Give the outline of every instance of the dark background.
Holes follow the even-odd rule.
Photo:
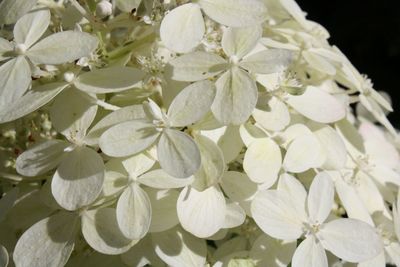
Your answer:
[[[392,97],[394,112],[388,116],[396,128],[400,128],[400,57],[400,0],[296,0],[304,11],[308,13],[307,18],[317,22],[324,26],[331,33],[330,43],[338,46],[347,56],[358,70],[363,74],[367,74],[374,84],[375,89],[388,92]]]

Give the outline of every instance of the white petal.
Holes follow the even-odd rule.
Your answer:
[[[12,121],[22,117],[38,109],[51,101],[55,97],[63,90],[69,85],[65,83],[51,83],[40,86],[28,91],[25,95],[17,99],[10,104],[0,109],[0,123]]]
[[[298,4],[293,0],[279,0],[280,3],[286,10],[296,21],[300,23],[301,26],[306,28],[307,30],[307,27],[304,27],[307,25],[307,21],[305,18],[305,16]]]
[[[397,242],[392,242],[389,246],[385,246],[385,250],[392,260],[397,266],[400,264],[400,244]]]
[[[245,58],[240,64],[241,67],[254,73],[263,74],[269,74],[279,72],[287,68],[291,63],[293,59],[293,55],[291,51],[287,50],[279,49],[268,49],[270,50],[265,50],[254,54],[250,56]]]
[[[46,172],[55,168],[62,161],[64,153],[64,149],[68,147],[69,143],[59,140],[47,140],[49,141],[42,142],[36,145],[28,150],[24,152],[17,158],[16,165],[16,169],[19,174],[26,176],[35,176],[46,173]]]
[[[243,224],[246,218],[246,214],[244,210],[241,208],[239,204],[235,202],[231,202],[226,205],[226,213],[223,228],[232,228],[237,227]]]
[[[344,118],[346,114],[346,111],[343,105],[336,98],[322,90],[315,87],[309,86],[302,95],[298,96],[290,96],[287,102],[290,105],[297,111],[304,116],[308,118],[317,122],[326,123],[330,123],[338,121]]]
[[[274,184],[278,177],[278,174],[281,168],[282,162],[282,157],[280,149],[278,145],[274,141],[269,138],[261,138],[252,142],[246,151],[243,163],[243,167],[245,171],[252,181],[259,183],[264,183],[265,188],[269,188]]]
[[[209,187],[214,185],[218,183],[225,169],[225,164],[223,154],[218,145],[208,138],[200,135],[196,135],[195,140],[198,146],[201,156],[201,165],[199,170],[195,174],[195,180],[192,186],[197,190],[202,191]]]
[[[262,1],[254,0],[220,0],[216,1],[210,0],[200,0],[199,3],[201,7],[207,15],[212,19],[221,24],[234,27],[241,27],[254,25],[259,24],[266,19],[266,8]]]
[[[287,151],[283,162],[283,166],[287,171],[296,173],[300,173],[305,171],[315,166],[319,158],[319,154],[321,149],[321,146],[318,140],[314,135],[310,134],[306,134],[298,137],[290,144]]]
[[[335,124],[336,128],[336,129],[339,133],[344,141],[347,149],[351,154],[359,153],[363,153],[365,152],[365,148],[362,136],[358,133],[357,129],[347,120],[341,120]]]
[[[251,207],[251,212],[254,219],[257,224],[264,232],[273,237],[279,239],[298,239],[303,233],[303,224],[305,220],[300,214],[301,204],[294,206],[289,196],[285,192],[273,190],[268,190],[264,191],[259,191],[252,202]]]
[[[256,106],[258,93],[256,85],[248,73],[234,66],[232,69],[224,73],[216,82],[217,92],[214,102],[211,108],[216,118],[225,125],[233,124],[235,125],[239,125],[245,122],[250,116]]]
[[[106,154],[110,156],[117,157],[122,157],[127,156],[138,153],[144,150],[152,145],[156,140],[159,136],[159,132],[156,129],[153,124],[144,121],[138,120],[134,120],[121,123],[113,126],[103,133],[99,141],[100,149]]]
[[[37,0],[3,0],[0,4],[0,25],[3,24],[12,24],[14,23],[21,17],[35,6],[37,2]]]
[[[50,110],[50,117],[54,128],[65,136],[70,140],[76,140],[81,141],[83,140],[87,130],[95,118],[98,109],[97,105],[83,95],[84,93],[72,88],[69,88],[57,96]]]
[[[87,57],[98,47],[98,39],[87,33],[72,31],[65,31],[50,35],[33,46],[27,51],[26,55],[34,62],[38,64],[60,64],[70,62],[83,57]]]
[[[246,147],[249,147],[253,141],[258,140],[256,139],[266,138],[268,137],[266,133],[261,128],[256,125],[254,125],[250,122],[246,122],[246,123],[241,125],[239,129],[241,138]]]
[[[8,252],[6,248],[4,246],[0,245],[0,266],[2,266],[7,267],[9,263],[9,257]]]
[[[202,192],[200,192],[191,187],[187,187],[183,190],[181,192],[177,202],[177,212],[179,220],[183,228],[187,231],[198,237],[203,238],[208,237],[214,234],[224,226],[226,207],[225,199],[219,188],[214,186],[209,188]]]
[[[190,136],[186,133],[175,130],[169,129],[165,129],[161,135],[160,139],[157,146],[157,152],[159,161],[162,168],[164,170],[169,174],[175,177],[180,178],[184,178],[188,177],[192,175],[199,169],[201,162],[201,156],[196,144]]]
[[[235,56],[239,59],[243,58],[246,55],[255,47],[262,34],[262,30],[260,26],[256,25],[257,26],[249,27],[234,28],[230,27],[223,33],[221,44],[224,51],[227,56]]]
[[[14,41],[18,44],[24,44],[28,48],[34,44],[43,34],[47,29],[50,23],[50,17],[51,15],[49,9],[39,9],[33,12],[29,12],[18,20],[14,27]]]
[[[290,122],[290,114],[288,108],[285,103],[284,103],[276,97],[271,97],[269,98],[259,98],[259,102],[256,108],[253,112],[253,116],[257,123],[267,130],[276,131],[280,131],[284,129]],[[260,101],[265,101],[264,103]]]
[[[167,264],[170,266],[178,267],[195,266],[204,266],[206,263],[207,248],[205,240],[197,238],[178,228],[175,228],[170,230],[155,234],[152,235],[152,240],[155,247],[155,251],[160,258]]]
[[[328,262],[326,254],[324,248],[319,241],[314,238],[314,236],[310,235],[304,240],[300,244],[293,255],[292,264],[293,267],[305,267],[303,266],[312,267],[328,267]]]
[[[288,266],[291,260],[296,248],[296,241],[283,240],[279,240],[272,238],[267,235],[260,235],[255,241],[251,249],[250,258],[257,260],[257,266],[280,267],[284,267]]]
[[[201,41],[205,32],[204,20],[200,8],[197,4],[188,3],[180,6],[174,9],[165,16],[161,23],[160,30],[160,36],[162,41],[166,47],[176,52],[182,53],[186,53],[190,51],[200,44]]]
[[[195,178],[192,176],[185,179],[179,178],[174,177],[168,174],[163,170],[161,169],[157,169],[159,170],[154,170],[146,173],[138,177],[138,182],[145,185],[153,188],[162,189],[166,189],[179,188],[184,187],[191,184]]]
[[[85,137],[85,144],[92,145],[97,144],[98,140],[103,133],[110,127],[123,122],[131,120],[140,119],[145,119],[146,116],[143,110],[142,105],[134,105],[130,106],[124,107],[109,114],[102,119],[93,127],[89,131]]]
[[[323,225],[319,233],[320,239],[323,247],[331,252],[336,256],[350,262],[361,262],[375,257],[382,252],[383,248],[382,242],[376,230],[371,226],[364,222],[352,219],[338,219]]]
[[[102,188],[104,177],[104,165],[103,160],[100,155],[90,148],[84,147],[78,147],[67,155],[64,158],[53,177],[51,186],[53,195],[59,205],[68,210],[75,210],[90,204],[95,200],[100,193]]]
[[[29,65],[24,56],[19,56],[16,58],[12,59],[0,66],[0,112],[3,113],[3,109],[8,105],[19,99],[26,91],[31,83],[31,71]]]
[[[95,250],[101,253],[109,255],[115,255],[124,253],[137,243],[137,240],[128,239],[123,235],[118,226],[117,222],[115,209],[111,208],[102,208],[104,209],[92,210],[84,212],[82,218],[82,233],[87,243]]]
[[[123,235],[129,239],[134,239],[138,240],[144,237],[148,231],[150,226],[151,219],[152,213],[151,204],[146,192],[142,189],[136,184],[132,184],[126,188],[120,197],[118,201],[116,209],[116,213],[118,225]]]
[[[156,232],[162,232],[172,228],[178,224],[179,224],[179,221],[177,213],[176,204],[179,196],[179,192],[175,190],[161,190],[147,189],[146,191],[148,195],[151,202],[152,210],[152,216],[151,223],[149,231],[153,233]]]
[[[182,127],[187,126],[196,122],[203,118],[209,111],[214,99],[215,95],[215,85],[207,80],[194,83],[185,88],[175,97],[170,106],[167,113],[168,119],[172,127]]]
[[[334,186],[331,178],[326,172],[322,172],[317,174],[314,178],[309,191],[308,198],[308,210],[310,218],[313,222],[321,223],[325,221],[329,214],[332,209],[334,201]]]
[[[286,173],[282,173],[284,174],[280,175],[279,181],[277,189],[287,195],[290,196],[291,201],[294,206],[298,206],[298,212],[302,214],[300,215],[305,218],[307,216],[306,211],[306,207],[307,193],[304,187],[299,180],[294,177],[293,176]]]
[[[172,60],[168,63],[171,65],[171,79],[179,81],[197,81],[204,80],[217,75],[227,68],[227,62],[221,57],[215,54],[201,51],[197,51],[195,52],[183,55]]]
[[[371,259],[357,264],[357,267],[385,267],[386,265],[385,252],[383,252],[376,256],[376,257]],[[385,250],[388,251],[387,247],[385,247]],[[397,264],[398,265],[400,262],[397,263]],[[389,251],[388,254],[390,255]],[[400,252],[399,250],[398,252]],[[398,255],[397,257],[399,257]]]
[[[99,94],[108,93],[118,92],[133,88],[137,83],[141,81],[145,74],[145,73],[140,70],[130,67],[115,66],[117,67],[110,67],[102,69],[98,69],[87,72],[78,76],[74,82],[74,85],[79,89],[86,92]]]
[[[329,126],[324,126],[313,132],[318,139],[322,145],[321,147],[326,159],[322,167],[326,170],[341,170],[344,166],[346,162],[347,158],[347,153],[345,145],[342,139],[338,133],[334,129]]]
[[[74,248],[75,235],[78,229],[78,218],[75,213],[60,212],[52,216],[41,220],[29,228],[19,239],[14,250],[13,259],[16,266],[23,267],[41,267],[64,266],[68,260]]]

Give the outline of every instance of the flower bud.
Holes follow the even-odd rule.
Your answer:
[[[103,0],[99,2],[96,7],[96,15],[101,18],[104,18],[111,15],[112,13],[112,5],[109,1]]]

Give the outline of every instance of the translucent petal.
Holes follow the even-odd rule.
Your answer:
[[[53,195],[59,205],[68,210],[75,210],[90,204],[98,197],[101,191],[104,179],[104,165],[103,160],[100,155],[90,148],[84,147],[79,147],[68,153],[62,161],[53,177],[51,186]]]
[[[13,59],[12,59],[0,66],[0,105],[1,107],[0,112],[3,113],[3,109],[8,105],[19,99],[27,90],[31,83],[31,70],[29,65],[24,56],[19,56]]]
[[[47,140],[36,145],[19,155],[16,161],[16,169],[19,174],[26,176],[35,176],[46,173],[46,172],[55,168],[59,165],[62,160],[64,155],[64,151],[70,144],[67,142],[59,140]]]
[[[121,254],[127,251],[139,241],[128,239],[123,235],[118,226],[116,216],[116,212],[114,208],[101,208],[103,209],[90,210],[83,213],[82,220],[82,233],[87,243],[95,250],[101,253],[109,255],[116,255]]]
[[[72,88],[69,88],[57,96],[50,110],[50,117],[54,128],[65,136],[71,141],[75,140],[79,141],[83,140],[87,130],[95,118],[98,107],[90,99],[85,97],[82,92]]]
[[[306,134],[298,137],[290,144],[288,148],[284,159],[283,164],[284,169],[290,172],[299,173],[303,172],[315,166],[319,158],[319,154],[321,149],[321,145],[316,137],[311,134]]]
[[[225,164],[223,154],[218,145],[208,138],[200,135],[196,135],[195,140],[198,146],[201,156],[201,165],[199,170],[195,174],[195,180],[192,185],[197,191],[202,191],[211,186],[216,185],[219,181],[225,169]]]
[[[1,195],[0,202],[0,222],[4,221],[8,212],[11,210],[18,198],[18,195],[20,190],[18,187],[14,187],[14,188],[9,190]],[[0,247],[1,249],[1,245],[0,243]],[[1,251],[0,253],[1,255]]]
[[[241,208],[239,204],[235,202],[231,202],[231,203],[226,204],[226,211],[225,220],[223,226],[223,228],[232,228],[237,227],[243,224],[246,218],[246,214],[244,210]]]
[[[386,252],[397,266],[398,265],[400,264],[400,244],[397,242],[392,242],[389,246],[385,246],[385,250]]]
[[[38,109],[51,101],[55,97],[63,90],[69,85],[61,82],[62,83],[52,83],[33,88],[33,89],[28,91],[25,95],[19,98],[0,109],[0,123],[12,121],[22,117]]]
[[[134,105],[130,106],[124,107],[109,114],[103,118],[92,127],[89,131],[85,137],[85,143],[89,145],[94,145],[98,143],[101,135],[108,129],[113,126],[126,121],[138,119],[145,119],[146,116],[143,110],[142,105]]]
[[[350,262],[361,262],[375,257],[381,253],[383,249],[382,241],[376,230],[371,226],[364,222],[352,219],[338,219],[323,225],[318,235],[321,242],[324,248],[343,260]]]
[[[305,18],[305,16],[298,4],[293,0],[279,0],[280,3],[286,10],[296,21],[300,23],[300,25],[306,28],[307,29],[306,24],[307,26],[307,21]]]
[[[0,37],[0,62],[10,58],[13,55],[11,54],[14,49],[14,47],[12,44],[12,43],[5,39]]]
[[[296,241],[283,240],[279,240],[275,239],[263,234],[258,237],[255,241],[251,249],[250,258],[255,259],[259,266],[278,267],[283,267],[288,266],[291,260],[296,248]]]
[[[205,240],[197,238],[193,236],[178,228],[175,228],[170,230],[158,233],[152,235],[152,239],[156,254],[167,264],[170,266],[204,266],[206,263],[207,248]]]
[[[356,153],[363,153],[365,152],[365,148],[362,136],[358,133],[357,129],[347,120],[341,120],[335,124],[335,126],[345,143],[347,150],[353,155]]]
[[[134,246],[122,255],[121,256],[123,263],[130,267],[143,267],[147,265],[156,266],[163,266],[164,264],[155,252],[151,237],[152,236],[148,235],[143,239],[142,239]]]
[[[307,217],[306,211],[306,207],[307,193],[304,187],[299,180],[294,177],[293,176],[286,173],[282,173],[284,174],[280,175],[279,182],[277,187],[278,191],[284,192],[286,195],[290,196],[290,200],[291,200],[293,205],[299,207],[297,211],[298,212],[300,213],[303,218]]]
[[[169,62],[171,69],[171,79],[179,81],[198,81],[207,79],[217,75],[223,71],[228,67],[227,62],[221,57],[215,54],[201,51],[197,51],[195,52],[183,55],[174,59]]]
[[[256,122],[264,128],[264,129],[274,131],[280,131],[284,129],[290,122],[290,114],[287,106],[282,101],[275,97],[261,98],[260,96],[257,106],[252,115]]]
[[[80,75],[75,79],[74,83],[75,87],[83,91],[90,93],[94,93],[99,94],[108,93],[119,92],[133,88],[136,84],[142,80],[145,74],[145,73],[138,69],[130,67],[116,66],[102,69],[98,69],[87,72]]]
[[[140,4],[141,0],[116,0],[116,5],[118,8],[119,9],[124,12],[129,13],[133,11],[133,9],[138,8],[139,4]]]
[[[159,170],[154,170],[146,173],[138,177],[138,182],[145,185],[153,188],[162,189],[181,188],[191,184],[193,182],[194,178],[195,177],[191,176],[185,179],[180,178],[176,178],[168,174],[163,170],[161,169],[157,169]]]
[[[145,189],[148,195],[151,202],[152,210],[152,216],[151,223],[149,231],[153,233],[156,232],[162,232],[172,228],[178,224],[179,224],[179,221],[177,213],[176,204],[180,193],[176,190],[163,190]]]
[[[59,212],[58,213],[50,217],[43,219],[36,223],[23,233],[15,247],[13,254],[13,259],[16,266],[25,267],[41,267],[64,266],[68,260],[74,248],[75,235],[78,229],[78,218],[75,213]]]
[[[232,171],[228,171],[222,176],[221,185],[223,189],[225,194],[229,197],[230,200],[238,202],[241,206],[245,210],[247,214],[250,214],[250,204],[256,193],[258,189],[256,184],[250,180],[248,176],[243,173],[239,172]]]
[[[162,134],[158,143],[157,148],[157,152],[159,161],[161,166],[164,171],[173,176],[179,178],[184,178],[188,177],[192,175],[199,169],[201,162],[201,158],[199,150],[196,144],[190,136],[186,133],[175,130],[169,129],[165,129]]]
[[[302,218],[298,212],[301,208],[301,204],[294,206],[290,198],[285,192],[273,190],[266,190],[264,191],[259,191],[252,202],[251,207],[251,211],[253,218],[262,231],[275,238],[280,239],[298,239],[303,233],[303,224],[306,218]]]
[[[151,219],[152,213],[151,204],[146,192],[142,189],[137,184],[133,183],[124,190],[118,201],[116,209],[116,213],[118,225],[123,235],[129,239],[134,239],[138,240],[144,237],[148,231],[150,226]]]
[[[136,180],[138,176],[144,173],[152,168],[155,163],[155,159],[149,156],[145,153],[140,153],[122,160],[122,164],[125,169],[130,177]]]
[[[0,246],[0,266],[4,266],[7,267],[9,263],[9,256],[7,251],[5,247],[1,245]]]
[[[357,267],[385,267],[386,265],[385,252],[383,252],[381,253],[375,257],[370,260],[365,261],[357,264]],[[388,251],[386,247],[385,249],[387,251]],[[398,261],[397,266],[399,263]],[[389,252],[388,253],[389,255]]]
[[[286,69],[292,62],[293,58],[293,54],[291,51],[282,49],[268,49],[270,50],[265,50],[251,55],[251,56],[245,58],[240,64],[241,67],[254,73],[263,74],[269,74],[279,72]]]
[[[236,56],[237,59],[241,59],[251,51],[256,45],[262,34],[262,28],[258,25],[250,27],[235,28],[229,27],[231,28],[226,29],[222,37],[221,44],[224,51],[227,56]]]
[[[209,0],[200,0],[199,3],[204,12],[212,19],[219,23],[227,26],[238,27],[242,27],[254,25],[259,24],[266,19],[266,8],[262,1],[254,0],[221,0],[217,1]]]
[[[159,136],[159,132],[157,130],[154,125],[148,122],[140,120],[134,120],[125,122],[115,125],[104,132],[101,137],[99,141],[100,147],[104,153],[110,156],[117,157],[122,157],[127,156],[138,153],[144,150],[152,145],[156,141]]]
[[[311,68],[312,68],[318,71],[332,76],[336,74],[336,68],[327,60],[323,57],[317,54],[310,52],[306,50],[302,52],[302,55]]]
[[[207,80],[194,83],[190,85],[184,89],[175,97],[170,106],[167,114],[169,122],[172,127],[182,127],[187,126],[198,121],[204,117],[209,110],[214,100],[215,94],[215,85]]]
[[[3,24],[12,24],[16,22],[21,17],[35,6],[37,2],[37,0],[3,0],[0,4],[0,25]]]
[[[329,126],[325,126],[313,131],[314,134],[323,145],[321,146],[322,150],[325,155],[325,161],[323,164],[323,168],[326,170],[341,170],[345,165],[347,158],[347,153],[346,148],[344,142],[338,133],[334,129]]]
[[[161,23],[160,30],[160,36],[162,41],[166,47],[176,52],[182,53],[186,53],[190,51],[200,44],[201,41],[205,32],[204,20],[200,8],[197,4],[188,3],[180,6],[174,9],[165,16]]]
[[[39,9],[28,13],[22,17],[18,20],[14,27],[14,41],[18,44],[24,44],[28,48],[32,46],[43,34],[47,29],[50,23],[50,17],[51,15],[49,9]]]
[[[328,262],[326,254],[324,248],[319,240],[316,240],[314,236],[310,235],[304,240],[300,244],[297,248],[293,256],[292,263],[292,267],[301,267],[305,266],[310,267],[328,267]]]
[[[278,174],[281,168],[282,162],[282,157],[281,153],[280,148],[274,141],[269,138],[261,138],[252,142],[248,148],[245,154],[243,165],[244,170],[250,178],[253,181],[257,183],[264,183],[265,188],[269,188],[274,184],[278,177]]]
[[[60,64],[70,62],[83,57],[87,57],[98,47],[98,39],[87,33],[74,31],[66,31],[53,34],[45,38],[30,48],[26,54],[31,60],[37,64]]]
[[[187,187],[183,190],[181,192],[177,202],[177,212],[179,220],[183,228],[187,231],[200,238],[208,237],[214,234],[224,226],[226,210],[225,198],[219,188],[214,186],[200,192],[191,187]]]
[[[235,125],[239,125],[245,122],[250,116],[256,106],[258,93],[256,85],[248,73],[234,66],[232,69],[224,73],[216,82],[217,92],[214,102],[211,108],[213,113],[218,120],[225,125],[233,124]]]
[[[344,118],[346,114],[346,111],[343,105],[336,98],[322,90],[317,88],[318,87],[309,86],[302,95],[298,96],[289,96],[287,103],[293,107],[297,111],[304,116],[308,118],[317,122],[326,123],[330,123],[338,121]]]
[[[308,207],[309,216],[312,221],[320,223],[324,222],[330,213],[332,209],[334,202],[334,187],[331,176],[325,172],[319,172],[314,178],[310,188],[307,201]]]
[[[363,202],[360,198],[357,192],[353,187],[349,185],[340,178],[335,181],[335,188],[339,198],[344,207],[349,218],[357,219],[365,222],[371,225],[375,225],[374,224],[368,210]]]
[[[240,135],[242,140],[246,147],[249,147],[253,141],[258,140],[256,139],[266,138],[268,137],[266,133],[261,129],[257,126],[252,124],[249,122],[246,123],[241,125],[240,128]]]

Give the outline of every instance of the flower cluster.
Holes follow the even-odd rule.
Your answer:
[[[0,7],[0,266],[33,267],[74,266],[165,266],[184,267],[219,266],[317,267],[338,266],[383,267],[387,264],[400,265],[400,141],[398,133],[385,116],[392,111],[389,96],[375,90],[370,80],[359,72],[338,48],[329,44],[329,33],[319,24],[308,19],[294,0],[2,0]]]

